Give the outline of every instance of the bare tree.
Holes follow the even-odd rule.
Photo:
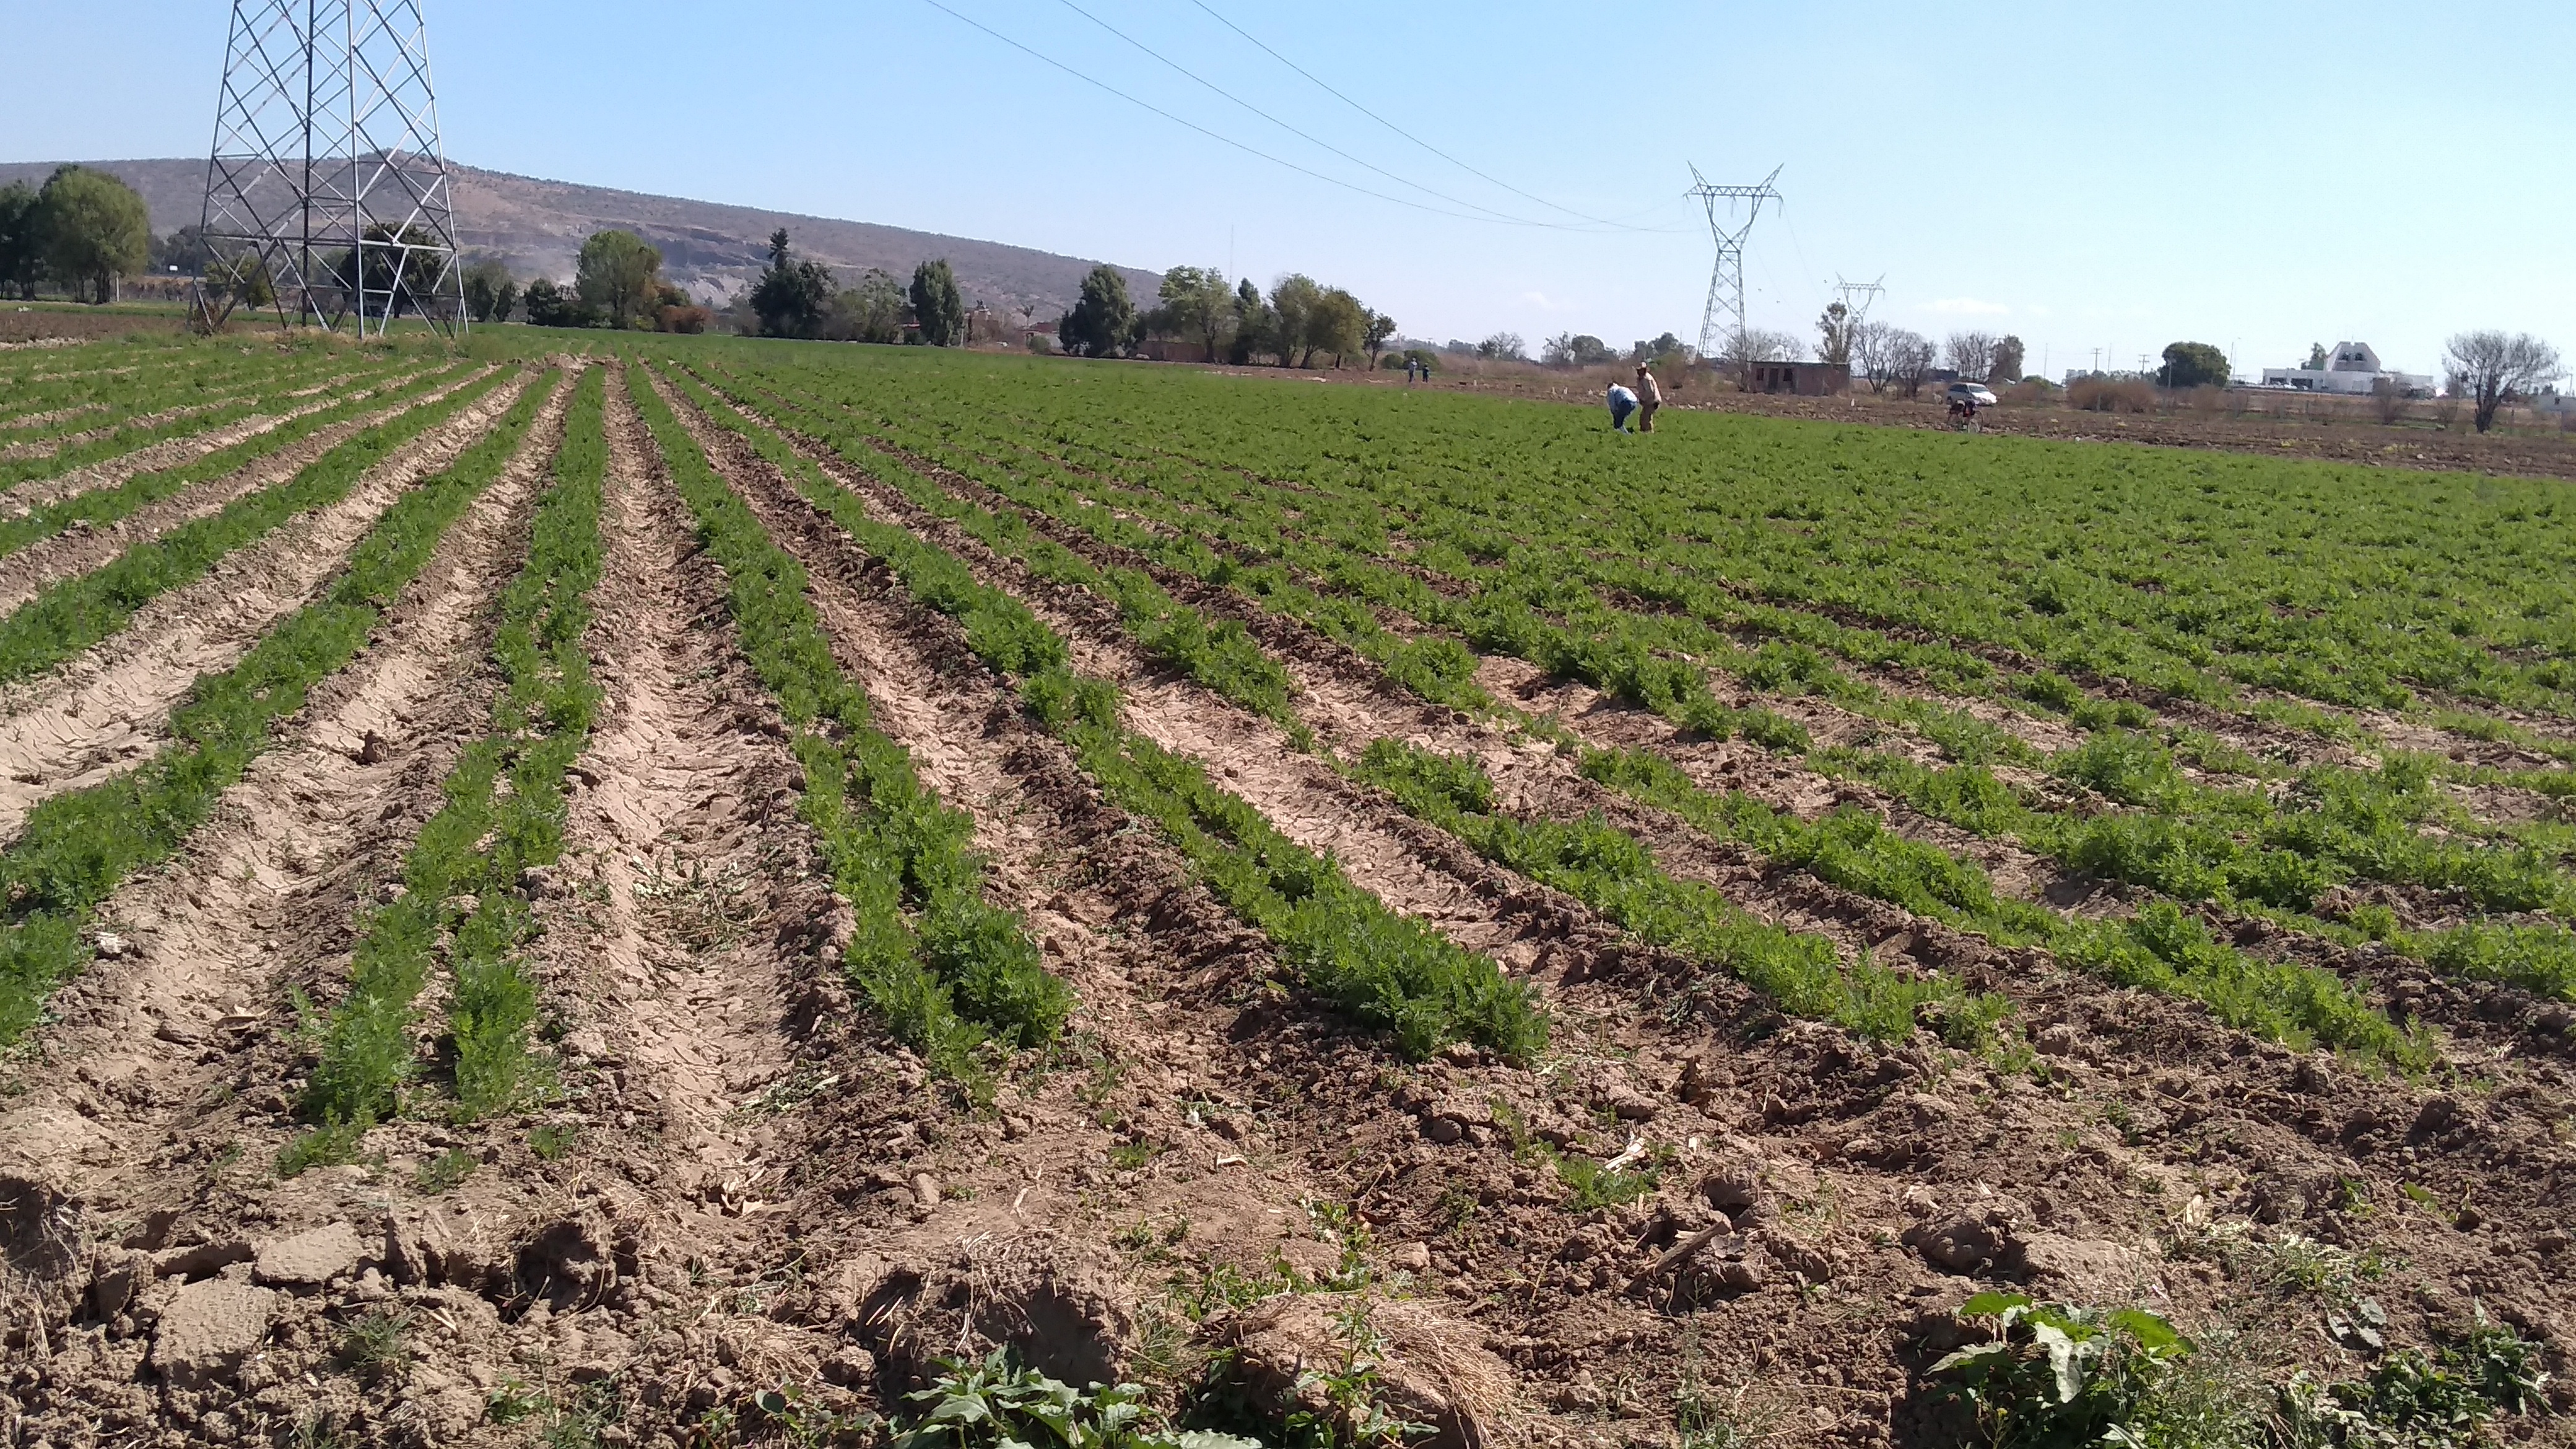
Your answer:
[[[1925,375],[1933,366],[1938,355],[1934,344],[1920,335],[1904,329],[1896,329],[1889,335],[1887,365],[1889,380],[1908,398],[1918,397]]]
[[[2406,393],[2392,378],[2382,377],[2374,382],[2371,395],[2376,416],[2382,425],[2394,425],[2402,419],[2406,410]]]
[[[1947,339],[1945,346],[1947,365],[1964,380],[1983,381],[1992,373],[1997,343],[1993,335],[1980,332],[1952,333]]]
[[[1874,393],[1884,393],[1891,377],[1889,367],[1892,342],[1899,330],[1886,322],[1862,322],[1849,329],[1850,363],[1855,374],[1866,380]]]
[[[1475,349],[1478,356],[1488,360],[1526,361],[1526,343],[1520,334],[1509,332],[1497,332],[1478,344]]]
[[[2500,405],[2529,393],[2561,374],[2561,361],[2553,348],[2528,334],[2508,335],[2491,330],[2457,334],[2446,347],[2453,390],[2468,395],[2473,405],[2473,424],[2480,434],[2489,430]]]

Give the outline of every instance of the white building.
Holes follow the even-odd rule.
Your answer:
[[[2277,368],[2264,370],[2260,386],[2345,395],[2370,396],[2384,378],[2403,395],[2431,396],[2435,380],[2428,375],[2410,374],[2384,369],[2375,351],[2367,343],[2341,342],[2331,351],[2325,369]]]

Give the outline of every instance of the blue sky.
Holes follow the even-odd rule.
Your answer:
[[[447,145],[453,158],[493,169],[953,232],[1148,266],[1211,264],[1264,281],[1293,268],[1348,286],[1419,336],[1592,332],[1618,345],[1668,329],[1695,336],[1710,260],[1704,221],[1681,195],[1693,160],[1717,182],[1754,181],[1779,164],[1786,207],[1755,225],[1747,265],[1754,325],[1806,333],[1837,275],[1887,280],[1876,315],[1936,335],[1967,326],[2021,335],[2033,366],[2089,365],[2097,348],[2124,366],[2183,337],[2218,344],[2247,372],[2351,336],[2374,343],[2392,366],[2431,371],[2449,332],[2487,326],[2536,331],[2576,361],[2576,7],[2562,3],[2231,5],[1484,3],[1206,0],[1216,13],[1472,168],[1566,208],[1647,229],[1570,231],[1457,219],[1364,196],[1265,161],[1103,93],[916,0],[728,6],[427,0]],[[0,94],[0,160],[200,154],[209,134],[226,7],[141,0],[120,7],[110,37],[90,5],[15,0],[9,34],[22,63]],[[1530,219],[1569,218],[1463,171],[1354,111],[1233,33],[1194,0],[1075,0],[1095,16],[1327,145],[1450,198]],[[1059,0],[942,0],[1033,49],[1251,148],[1444,211],[1456,209],[1281,129],[1129,47]]]

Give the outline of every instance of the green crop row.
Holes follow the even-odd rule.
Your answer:
[[[1954,1045],[1975,1046],[2009,1009],[2000,999],[1971,995],[1949,978],[1916,976],[1889,969],[1866,956],[1846,967],[1827,938],[1773,926],[1752,917],[1711,886],[1670,876],[1641,842],[1595,815],[1576,821],[1517,817],[1498,808],[1492,780],[1472,757],[1439,755],[1406,743],[1383,739],[1371,744],[1355,770],[1358,777],[1387,791],[1405,811],[1450,832],[1493,861],[1572,896],[1643,940],[1746,983],[1786,1015],[1831,1022],[1874,1040],[1903,1040],[1922,1023],[1937,1023]]]
[[[14,1040],[34,1024],[49,993],[89,958],[83,932],[97,906],[134,872],[169,857],[212,812],[220,796],[272,742],[272,724],[300,710],[311,687],[355,658],[386,609],[425,565],[444,531],[508,460],[542,399],[531,388],[496,427],[445,471],[401,497],[351,553],[337,580],[313,602],[281,621],[231,670],[201,679],[169,719],[172,742],[142,767],[99,784],[52,797],[34,809],[17,840],[0,857],[0,900],[6,900],[6,923],[0,925],[0,1042]]]
[[[522,872],[554,863],[561,853],[565,772],[585,746],[600,695],[590,676],[584,636],[590,621],[589,595],[600,574],[599,520],[605,464],[602,373],[594,368],[574,386],[548,491],[535,514],[528,559],[499,599],[493,655],[501,676],[491,733],[469,745],[442,784],[443,806],[422,828],[402,863],[402,895],[365,915],[353,954],[349,989],[326,1017],[318,1062],[303,1091],[300,1111],[315,1129],[287,1148],[287,1167],[339,1158],[375,1123],[395,1113],[401,1088],[417,1071],[413,1042],[415,1003],[445,940],[452,988],[448,1013],[456,1116],[465,1122],[509,1107],[525,1089],[537,993],[518,955],[536,927]]]
[[[1935,848],[1905,841],[1865,812],[1845,811],[1820,829],[1787,822],[1748,798],[1740,796],[1680,812],[1704,830],[1747,839],[1768,855],[1864,893],[2010,941],[2045,939],[2099,966],[2110,963],[2138,984],[2158,984],[2208,1001],[2234,1022],[2280,1040],[2321,1041],[2376,1053],[2405,1065],[2422,1059],[2421,1052],[2331,975],[2252,961],[2228,947],[2214,947],[2225,971],[2188,957],[2174,931],[2135,937],[2070,936],[2057,916],[2029,903],[1998,901],[1975,865]],[[1635,651],[1610,661],[1626,671],[1630,696],[1669,711],[1687,707],[1688,693],[1663,681],[1690,677],[1649,652]],[[1978,769],[1985,806],[2031,813],[1990,774]],[[1810,650],[1775,644],[1762,653],[1793,678]],[[1632,768],[1620,783],[1647,799],[1656,795]],[[1127,536],[1112,540],[1130,546],[1147,541],[1136,525],[1116,520]],[[1048,502],[1022,479],[1016,491],[1037,510]],[[2349,785],[2356,772],[2322,770],[2317,778]],[[1087,505],[1080,512],[1097,529],[1109,510]],[[2253,1002],[2239,980],[2258,978],[2264,984]],[[2180,971],[2153,947],[2187,957]],[[1521,625],[1523,639],[1547,627],[1533,619]],[[2507,938],[2510,946],[2526,946],[2538,932]],[[1593,668],[1595,679],[1613,674],[1610,668]],[[1447,603],[1439,599],[1424,610],[1435,613]],[[1073,512],[1058,502],[1053,516]]]
[[[2037,943],[2070,964],[2123,984],[2202,1001],[2226,1024],[2302,1049],[2321,1043],[2411,1071],[2430,1064],[2430,1044],[2398,1030],[2356,990],[2332,973],[2303,964],[2263,962],[2215,939],[2170,902],[2152,903],[2132,916],[2096,919],[2060,914],[2037,904],[1998,897],[1983,870],[1970,861],[1886,831],[1874,815],[1848,807],[1811,824],[1736,791],[1706,792],[1662,757],[1639,751],[1586,751],[1582,765],[1585,775],[1680,816],[1714,838],[1741,841],[1777,863],[1797,866],[1840,886],[1986,935],[2001,944]]]
[[[61,431],[87,431],[138,413],[194,405],[268,385],[277,378],[336,367],[355,371],[364,360],[309,349],[218,356],[210,349],[182,345],[163,349],[122,369],[70,373],[21,381],[0,376],[0,424],[12,441],[44,436]],[[78,408],[76,415],[40,428],[11,426],[16,420]]]
[[[1175,599],[1144,571],[1124,567],[1101,568],[1031,529],[1018,517],[989,511],[950,497],[927,481],[908,476],[910,470],[881,466],[873,450],[826,435],[822,437],[852,466],[896,487],[915,502],[952,519],[1000,556],[1020,560],[1037,578],[1082,589],[1117,608],[1122,628],[1150,658],[1173,667],[1227,699],[1283,726],[1303,749],[1311,740],[1290,701],[1294,689],[1284,669],[1269,658],[1236,620],[1210,621],[1202,612]],[[786,451],[773,436],[763,445],[774,453]],[[828,425],[828,419],[800,415],[798,420]]]
[[[58,476],[92,463],[124,454],[152,443],[210,432],[222,426],[299,403],[285,394],[311,386],[316,378],[338,371],[338,364],[293,365],[252,394],[229,393],[206,401],[204,405],[180,417],[148,422],[145,418],[161,409],[132,409],[136,416],[120,422],[103,436],[71,443],[45,455],[0,461],[0,490],[12,489],[30,481]]]
[[[333,406],[296,419],[182,465],[138,474],[116,487],[95,489],[58,499],[15,516],[0,517],[0,557],[79,525],[100,529],[202,483],[222,477],[373,408],[411,402],[456,380],[456,370],[448,368],[423,373],[382,392],[359,391]]]
[[[2302,771],[2287,802],[2277,810],[2264,790],[2208,787],[2184,780],[2164,748],[2125,728],[2147,718],[2133,706],[2085,699],[2057,676],[2039,675],[2026,687],[2104,734],[2053,760],[1967,714],[1908,700],[1870,710],[1876,690],[1838,676],[1814,649],[1777,641],[1733,661],[1741,676],[1760,689],[1821,692],[1880,717],[1900,716],[1973,766],[1996,757],[2049,766],[2076,784],[2110,784],[2105,795],[2150,814],[2081,817],[2024,805],[1986,775],[1982,798],[2032,827],[2021,838],[2072,868],[2166,891],[2185,900],[2239,900],[2304,911],[2324,889],[2355,877],[2457,891],[2484,911],[2563,910],[2572,888],[2558,861],[2576,834],[2555,826],[2520,826],[2506,844],[2472,842],[2478,827],[2428,786],[2429,762],[2402,756],[2378,772],[2321,765]],[[1735,647],[1722,635],[1653,637],[1575,584],[1524,574],[1460,601],[1435,591],[1388,591],[1426,623],[1457,629],[1480,648],[1515,655],[1716,736],[1742,730],[1767,743],[1803,746],[1803,731],[1763,711],[1724,711],[1707,693],[1700,662]],[[1252,573],[1190,535],[1184,548],[1091,503],[1073,503],[1023,479],[1008,490],[1015,501],[1130,547],[1144,547],[1169,565],[1241,588]],[[2105,778],[2105,756],[2145,751],[2161,761],[2148,794]],[[2563,939],[2544,929],[2488,937],[2552,960],[2566,951]],[[1127,491],[1113,501],[1184,528],[1205,521]],[[2220,762],[2203,736],[2200,761],[2242,774],[2272,774],[2242,755]],[[1328,566],[1342,581],[1375,565],[1345,558]],[[2442,834],[2426,834],[2420,823],[2438,814]],[[1895,769],[1917,769],[1897,756],[1885,756]]]
[[[660,447],[674,483],[696,520],[698,537],[728,578],[728,602],[743,655],[782,708],[804,773],[802,814],[818,834],[834,886],[853,909],[857,930],[843,958],[848,976],[894,1031],[939,1070],[977,1090],[986,1077],[977,1052],[990,1033],[1009,1046],[1037,1046],[1058,1036],[1073,1004],[1070,988],[1043,969],[1021,922],[983,900],[983,861],[968,848],[973,822],[922,785],[902,747],[874,728],[864,693],[840,670],[805,592],[804,570],[770,540],[749,508],[716,473],[639,367],[628,369],[629,392]]]
[[[345,498],[363,474],[421,434],[478,401],[502,380],[499,373],[437,402],[414,408],[343,443],[287,479],[232,501],[217,512],[135,545],[101,569],[57,582],[0,620],[0,683],[40,674],[116,632],[148,601],[202,577],[220,559],[298,514]]]
[[[1336,866],[1284,837],[1252,806],[1210,782],[1201,764],[1120,727],[1116,686],[1065,670],[1066,645],[1019,601],[976,580],[957,558],[903,530],[869,522],[858,499],[790,452],[772,453],[807,497],[826,510],[860,547],[885,561],[911,598],[963,624],[969,646],[996,673],[1018,681],[1032,716],[1071,745],[1077,762],[1115,805],[1152,822],[1187,856],[1214,894],[1269,939],[1305,986],[1353,1019],[1390,1033],[1403,1053],[1420,1058],[1453,1041],[1469,1040],[1513,1059],[1527,1059],[1545,1047],[1548,1023],[1525,984],[1509,980],[1490,958],[1463,950],[1423,923],[1399,915],[1349,881]],[[743,428],[746,437],[776,443],[763,429]]]

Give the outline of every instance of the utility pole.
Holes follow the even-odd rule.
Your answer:
[[[1711,186],[1693,164],[1694,187],[1685,194],[1703,200],[1717,252],[1704,310],[1698,348],[1703,359],[1717,356],[1716,343],[1741,340],[1748,331],[1742,265],[1743,246],[1764,200],[1781,200],[1772,184],[1781,170],[1779,166],[1757,186]],[[1748,204],[1741,226],[1730,227],[1737,202]],[[1727,224],[1719,220],[1717,202],[1722,199],[1729,203]],[[1721,321],[1732,319],[1732,332],[1720,339]]]
[[[462,270],[428,57],[423,0],[234,0],[201,218],[203,244],[191,302],[196,326],[211,331],[234,310],[250,278],[264,276],[280,326],[302,324],[335,330],[353,315],[358,335],[383,335],[395,317],[409,311],[452,338],[466,330]]]

